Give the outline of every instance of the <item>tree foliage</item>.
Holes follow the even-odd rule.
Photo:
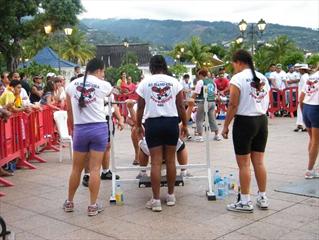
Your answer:
[[[118,79],[120,78],[121,72],[126,72],[127,76],[131,76],[133,82],[138,82],[140,79],[142,73],[135,64],[128,64],[126,65],[122,65],[121,67],[117,68],[112,68],[114,67],[107,68],[105,73],[106,77],[107,80],[113,85],[115,85]]]
[[[17,68],[22,51],[22,46],[21,44],[23,40],[31,36],[39,34],[44,34],[43,26],[47,23],[51,24],[54,31],[61,29],[67,25],[73,25],[77,23],[76,15],[80,13],[84,10],[80,0],[9,0],[0,0],[0,50],[5,58],[6,60],[8,70],[12,71]]]
[[[174,76],[179,79],[183,74],[187,73],[187,69],[184,65],[180,64],[176,64],[172,66],[169,69],[170,71],[173,75]]]
[[[41,65],[34,62],[32,62],[29,66],[25,68],[21,68],[19,69],[19,73],[24,73],[26,76],[31,78],[31,77],[36,75],[40,75],[45,77],[48,73],[54,73],[57,75],[58,75],[58,71],[51,67],[47,65]]]

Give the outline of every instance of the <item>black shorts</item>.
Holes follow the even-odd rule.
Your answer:
[[[157,118],[152,118],[146,119],[145,124],[145,138],[149,149],[154,147],[167,145],[176,146],[179,137],[179,133],[178,118],[176,117],[159,117]]]
[[[106,121],[108,128],[108,137],[107,142],[110,143],[110,123],[109,125],[110,120],[109,116],[106,116],[106,119],[107,123]],[[113,121],[112,120],[113,125],[113,129],[112,133],[113,137],[115,133],[115,125]]]
[[[266,115],[256,116],[246,116],[236,115],[233,126],[233,142],[236,155],[245,155],[251,153],[252,151],[259,152],[264,152],[266,146],[268,135],[268,120]]]

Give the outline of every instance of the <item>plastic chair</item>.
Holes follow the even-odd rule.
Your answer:
[[[58,111],[54,112],[54,118],[59,135],[60,139],[60,152],[59,161],[62,162],[62,150],[63,144],[67,143],[69,144],[70,154],[70,158],[72,161],[73,149],[73,143],[72,138],[69,134],[67,122],[67,112],[65,111]]]

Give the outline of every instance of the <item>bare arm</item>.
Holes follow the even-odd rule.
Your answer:
[[[305,97],[305,93],[303,92],[302,91],[299,98],[299,102],[301,110],[302,112],[303,109],[303,102]]]
[[[141,138],[144,137],[144,131],[142,125],[142,120],[144,112],[145,104],[145,99],[139,96],[137,103],[138,104],[136,120],[136,130],[137,136]]]
[[[240,91],[239,88],[233,85],[231,85],[230,88],[230,99],[227,111],[226,119],[225,119],[223,132],[222,133],[223,137],[226,139],[228,138],[229,126],[231,122],[236,114],[238,109],[240,95]]]
[[[178,113],[178,114],[182,122],[181,131],[181,135],[187,136],[188,135],[187,120],[186,112],[184,102],[183,91],[181,91],[177,94],[176,99],[176,105]]]
[[[43,91],[41,89],[40,91],[38,90],[37,89],[34,85],[31,90],[32,94],[34,94],[38,96],[39,97],[41,97],[43,95]]]
[[[117,104],[113,104],[114,109],[114,113],[113,113],[114,115],[117,120],[117,124],[119,129],[122,130],[123,130],[124,126],[124,122],[123,118],[120,113],[119,106],[118,108]]]
[[[74,121],[73,120],[73,114],[72,110],[71,99],[69,95],[67,93],[66,97],[67,113],[68,124],[71,129],[73,130]]]

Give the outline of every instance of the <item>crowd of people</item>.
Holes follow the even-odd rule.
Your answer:
[[[10,74],[6,72],[1,74],[0,95],[0,116],[4,121],[8,119],[11,113],[20,112],[28,113],[34,109],[39,109],[44,104],[55,110],[67,110],[69,123],[73,134],[73,155],[72,170],[69,180],[68,197],[63,206],[65,212],[71,212],[75,209],[73,199],[81,180],[81,175],[84,170],[82,182],[90,190],[90,203],[88,207],[88,216],[95,216],[104,209],[97,201],[101,180],[112,180],[112,173],[110,169],[110,135],[111,123],[115,131],[115,123],[121,131],[126,121],[131,127],[131,137],[135,153],[133,164],[143,166],[151,165],[150,175],[152,188],[152,196],[145,206],[154,211],[162,211],[160,196],[161,166],[164,160],[166,167],[168,189],[166,200],[167,206],[174,206],[176,202],[174,191],[176,175],[176,157],[180,165],[187,165],[181,169],[181,176],[192,176],[187,170],[188,154],[185,141],[192,140],[203,143],[203,128],[205,112],[204,99],[208,101],[208,129],[215,134],[213,140],[220,141],[228,138],[230,124],[234,118],[232,137],[238,166],[241,192],[236,202],[227,206],[229,211],[252,212],[254,208],[250,196],[250,161],[254,167],[258,188],[257,206],[266,210],[270,204],[266,195],[266,170],[263,162],[268,133],[267,114],[269,103],[269,89],[274,88],[281,90],[288,87],[298,87],[299,96],[294,96],[295,100],[300,99],[300,107],[297,114],[297,127],[294,131],[308,131],[310,139],[309,146],[309,163],[305,178],[319,177],[318,171],[314,168],[318,154],[319,144],[319,83],[318,69],[313,71],[305,64],[290,65],[286,74],[280,64],[272,64],[265,75],[255,71],[251,55],[243,50],[238,50],[233,57],[234,76],[225,73],[225,68],[221,67],[216,75],[204,68],[198,69],[194,80],[186,73],[180,82],[170,74],[164,58],[160,55],[153,56],[150,61],[150,71],[152,75],[146,78],[142,76],[139,82],[133,84],[132,77],[123,72],[113,88],[105,78],[104,63],[96,58],[89,61],[83,74],[78,66],[67,87],[63,76],[57,76],[51,72],[47,74],[45,84],[42,76],[37,75],[32,78],[33,84],[29,85],[25,77],[16,72]],[[228,109],[223,128],[221,131],[216,121],[216,108],[218,102],[224,102]],[[120,95],[124,101],[129,116],[121,116],[120,106],[113,102]],[[196,123],[194,137],[188,132],[189,121]],[[137,179],[148,175],[144,169],[138,173]],[[112,101],[112,117],[109,113],[108,104]],[[11,174],[1,167],[0,175]],[[285,112],[279,111],[276,115],[285,115]],[[278,100],[278,95],[272,97]]]

